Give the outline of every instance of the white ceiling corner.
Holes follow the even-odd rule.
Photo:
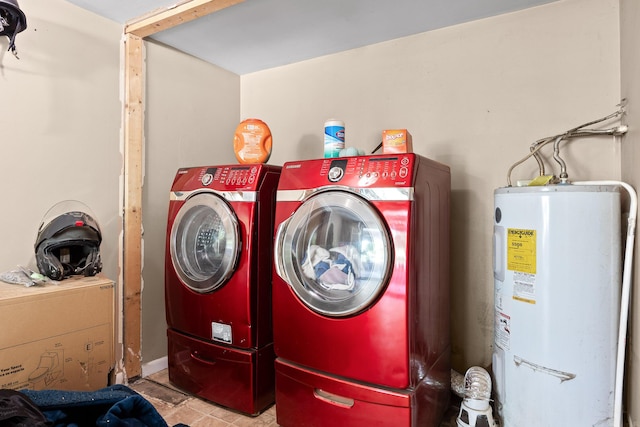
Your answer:
[[[150,38],[240,75],[415,34],[550,3],[557,0],[328,0],[321,1],[305,0],[246,0],[238,4],[201,18],[155,34]],[[123,25],[154,10],[175,6],[176,0],[66,0],[80,7]]]

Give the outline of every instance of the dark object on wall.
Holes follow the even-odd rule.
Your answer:
[[[6,35],[9,39],[9,46],[8,50],[12,52],[17,57],[15,42],[16,35],[27,28],[26,16],[19,6],[17,0],[0,0],[0,36]]]
[[[68,211],[57,216],[47,223],[42,223],[39,229],[35,245],[36,261],[40,273],[54,280],[60,280],[68,276],[83,274],[87,276],[94,276],[102,270],[102,265],[99,250],[102,238],[100,229],[96,221],[87,213],[80,211]]]

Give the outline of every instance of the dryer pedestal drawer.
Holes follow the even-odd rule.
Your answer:
[[[392,390],[356,383],[299,366],[277,359],[276,364],[276,382],[277,420],[279,425],[285,427],[293,427],[297,426],[316,427],[342,426],[357,427],[385,426],[392,427],[412,427],[412,406],[416,405],[414,394],[410,391]]]
[[[240,350],[190,337],[168,328],[168,361],[169,379],[173,384],[186,391],[213,402],[250,415],[256,415],[274,403],[274,353],[272,344],[253,350]]]

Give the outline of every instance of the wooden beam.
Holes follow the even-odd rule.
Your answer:
[[[160,9],[149,14],[136,19],[130,22],[125,25],[125,34],[132,34],[142,38],[152,35],[156,33],[196,19],[218,11],[242,2],[245,0],[187,0],[165,9]]]
[[[142,202],[144,127],[144,58],[142,38],[135,35],[125,34],[124,63],[124,147],[123,160],[124,164],[123,225],[123,308],[123,335],[125,376],[129,379],[141,376],[141,309],[142,253]]]
[[[185,0],[171,7],[155,11],[136,19],[125,25],[124,58],[124,92],[123,119],[124,137],[123,160],[124,165],[123,178],[124,193],[123,198],[123,257],[122,261],[123,279],[123,361],[126,379],[133,379],[142,375],[141,362],[141,323],[142,256],[142,211],[144,127],[144,90],[145,86],[144,49],[143,38],[234,5],[245,0]]]

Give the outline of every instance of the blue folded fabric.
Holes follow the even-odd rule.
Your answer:
[[[85,427],[89,426],[106,427],[168,427],[167,424],[150,402],[130,388],[123,385],[114,385],[92,392],[49,390],[20,390],[26,395],[38,406],[53,427]],[[173,427],[185,426],[182,423]]]
[[[143,427],[146,426],[167,426],[166,422],[162,418],[148,401],[139,395],[133,395],[125,398],[113,405],[104,415],[99,417],[96,422],[96,427],[119,426]]]

